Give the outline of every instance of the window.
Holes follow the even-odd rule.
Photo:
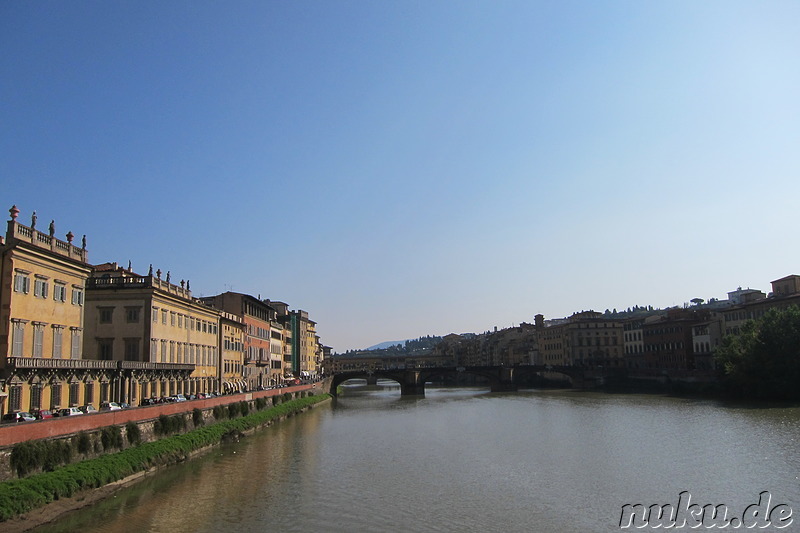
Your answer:
[[[156,362],[157,360],[157,353],[158,341],[155,339],[151,339],[151,343],[150,360],[152,362]]]
[[[44,323],[34,322],[33,325],[33,330],[34,334],[33,341],[33,357],[43,357],[43,350],[44,328]]]
[[[138,323],[140,319],[140,315],[141,309],[140,307],[126,307],[126,321],[129,323]]]
[[[98,311],[99,321],[100,324],[108,324],[112,323],[113,319],[113,315],[114,307],[98,307]]]
[[[155,323],[157,323],[158,319],[158,309],[157,307],[153,307],[152,310],[152,315],[154,324]]]
[[[174,312],[170,312],[170,324],[173,328],[176,324],[176,313]]]
[[[113,360],[113,339],[107,338],[105,339],[98,339],[98,359],[103,360]]]
[[[59,325],[53,325],[53,345],[52,358],[61,358],[62,356],[63,330],[63,326]]]
[[[126,338],[124,342],[125,342],[125,361],[138,361],[140,356],[139,343],[139,338]]]
[[[54,285],[54,294],[53,296],[55,301],[60,302],[66,302],[67,289],[65,284],[57,282]]]
[[[183,328],[183,316],[184,315],[180,314],[178,316],[178,328]]]
[[[69,386],[69,402],[70,406],[74,406],[78,405],[79,394],[80,384],[78,383],[71,383]]]
[[[94,404],[94,383],[86,383],[84,389],[84,404]]]
[[[48,298],[48,282],[46,278],[41,277],[37,276],[35,280],[34,287],[34,296],[41,298]]]
[[[42,388],[40,384],[33,384],[31,387],[30,405],[29,410],[36,410],[41,408]]]
[[[13,385],[9,387],[9,405],[9,412],[17,411],[21,409],[22,391],[22,387],[18,385]]]
[[[82,354],[81,353],[81,329],[73,327],[71,330],[71,346],[70,357],[73,359],[80,359]]]
[[[18,319],[12,319],[13,326],[12,337],[12,350],[11,355],[14,357],[22,357],[23,355],[25,326],[26,322]]]
[[[59,408],[61,405],[61,384],[51,384],[51,408]]]
[[[14,283],[14,290],[21,293],[26,294],[30,291],[30,283],[29,272],[17,270],[15,274]]]
[[[167,312],[166,310],[162,310],[161,312],[162,320],[162,324],[166,325],[167,323]]]
[[[72,297],[72,304],[82,306],[84,302],[84,295],[83,288],[73,286]]]

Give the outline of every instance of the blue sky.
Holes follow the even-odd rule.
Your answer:
[[[196,296],[234,290],[282,301],[310,312],[325,343],[338,351],[423,335],[486,330],[589,309],[679,305],[695,297],[721,298],[739,286],[769,290],[769,281],[800,271],[800,251],[795,240],[800,159],[800,2],[327,1],[285,2],[0,2],[0,196],[4,210],[16,203],[26,224],[35,209],[42,227],[55,218],[57,233],[87,234],[91,262],[117,261],[145,274],[150,263],[178,279],[189,278]]]

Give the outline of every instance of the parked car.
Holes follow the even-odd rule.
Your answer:
[[[107,411],[120,410],[123,408],[116,402],[103,402],[101,405],[100,410],[103,411]]]
[[[34,421],[36,420],[34,416],[27,412],[17,412],[13,413],[8,413],[2,416],[2,423],[17,423],[21,422]]]
[[[178,402],[187,401],[187,399],[184,394],[177,394],[174,396],[175,400],[174,401]]]
[[[73,416],[78,415],[82,415],[84,414],[79,408],[75,407],[70,407],[68,408],[63,408],[58,410],[57,413],[59,417]]]
[[[87,414],[91,414],[97,412],[97,409],[92,405],[90,403],[79,408],[83,413]]]
[[[122,409],[126,409],[130,408],[130,404],[122,402],[122,403],[119,404]]]
[[[40,410],[35,410],[31,412],[31,415],[35,417],[38,420],[42,420],[52,418],[54,417],[54,413],[50,410],[38,409]]]

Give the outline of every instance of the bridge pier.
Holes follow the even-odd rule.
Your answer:
[[[518,390],[518,386],[515,382],[515,373],[513,367],[499,367],[497,370],[497,378],[491,379],[490,382],[491,392],[513,392]]]
[[[375,375],[368,375],[366,379],[367,383],[367,385],[377,385],[378,377]]]
[[[420,371],[413,370],[405,372],[403,378],[400,382],[401,388],[401,396],[424,396],[425,392],[425,381]]]
[[[401,383],[401,396],[425,396],[425,390],[424,383]]]
[[[491,381],[491,392],[514,392],[518,390],[517,384],[511,382],[499,381]]]

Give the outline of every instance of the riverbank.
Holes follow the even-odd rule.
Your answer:
[[[92,504],[111,495],[118,490],[162,469],[207,452],[226,440],[238,438],[308,409],[331,398],[326,393],[290,401],[237,418],[202,426],[180,435],[172,436],[78,463],[73,464],[48,472],[0,484],[0,519],[3,531],[16,532],[26,531],[57,519],[69,512]]]

